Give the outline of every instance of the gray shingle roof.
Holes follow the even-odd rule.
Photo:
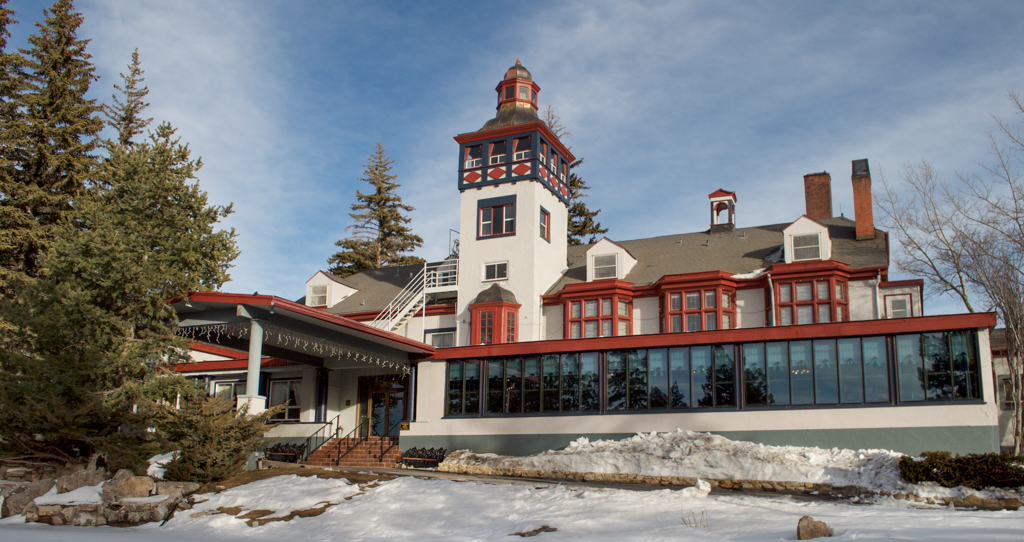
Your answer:
[[[397,266],[375,269],[347,277],[337,281],[358,291],[334,306],[326,309],[329,313],[338,314],[346,314],[370,311],[379,311],[385,308],[398,294],[413,277],[423,269],[422,263],[417,265]]]

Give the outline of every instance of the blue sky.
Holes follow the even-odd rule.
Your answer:
[[[707,194],[720,187],[738,192],[737,220],[739,227],[790,221],[804,212],[802,175],[825,170],[832,174],[834,209],[852,217],[850,160],[869,158],[873,175],[895,180],[903,165],[927,159],[945,176],[976,171],[996,116],[1010,118],[1007,90],[1024,91],[1024,2],[511,2],[247,2],[90,0],[76,3],[86,18],[79,37],[87,38],[100,79],[91,87],[94,97],[107,101],[134,48],[138,46],[149,89],[150,116],[171,122],[205,164],[198,177],[214,204],[234,203],[235,213],[224,224],[237,229],[241,252],[224,291],[270,293],[293,299],[303,296],[305,280],[322,268],[351,223],[348,215],[366,159],[380,140],[394,161],[403,200],[414,207],[411,226],[426,242],[417,254],[431,261],[445,257],[450,229],[458,229],[457,134],[476,130],[494,114],[494,86],[519,57],[541,87],[541,106],[552,104],[573,136],[566,141],[585,162],[579,172],[591,187],[589,203],[614,241],[707,229]],[[12,29],[12,43],[20,47],[49,2],[13,1],[20,24]],[[926,314],[961,311],[953,301],[938,299],[927,303]]]

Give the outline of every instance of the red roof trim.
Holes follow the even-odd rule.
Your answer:
[[[553,132],[552,133],[544,121],[538,121],[510,126],[486,131],[472,132],[455,136],[453,139],[460,144],[473,143],[479,141],[483,141],[503,136],[507,136],[536,130],[544,133],[550,143],[555,146],[560,156],[565,157],[570,164],[575,161],[575,156],[570,152]]]
[[[755,328],[687,333],[666,333],[617,337],[526,342],[512,344],[457,347],[437,350],[431,358],[437,360],[522,355],[533,355],[550,353],[661,347],[804,339],[897,334],[959,329],[993,328],[997,322],[995,312],[932,316],[889,320],[876,320],[808,325]]]
[[[171,369],[177,372],[200,372],[220,370],[247,369],[248,363],[248,359],[232,359],[234,360],[205,361],[189,363],[175,364],[170,365]],[[276,358],[265,358],[261,360],[260,367],[292,366],[299,365],[297,363]]]
[[[923,279],[910,279],[912,280],[890,281],[884,281],[880,282],[879,287],[883,288],[890,287],[895,287],[914,286],[923,287],[924,283]]]
[[[192,342],[190,346],[191,350],[203,352],[227,357],[233,359],[247,359],[248,353],[246,352],[230,349],[219,346],[211,345],[206,343]]]
[[[738,201],[738,198],[736,198],[736,193],[731,191],[727,191],[723,189],[719,188],[719,189],[708,195],[709,199],[727,196],[732,197],[734,201]]]
[[[351,330],[373,336],[411,348],[428,354],[434,351],[434,347],[409,338],[364,324],[343,316],[333,314],[301,304],[274,296],[264,295],[239,294],[216,292],[193,292],[187,295],[190,302],[205,303],[225,303],[255,305],[268,307],[273,306],[278,309],[292,312],[306,316]],[[172,300],[172,303],[179,302],[183,300]]]

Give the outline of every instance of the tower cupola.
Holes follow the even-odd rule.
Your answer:
[[[507,70],[504,78],[496,88],[498,101],[496,117],[490,120],[482,127],[481,131],[538,121],[538,95],[540,88],[532,79],[530,72],[517,59],[516,64]]]
[[[735,208],[737,199],[735,192],[727,191],[720,188],[709,195],[711,215],[711,225],[712,231],[717,231],[724,228],[733,228],[735,225]]]

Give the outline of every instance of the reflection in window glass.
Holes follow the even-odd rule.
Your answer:
[[[465,387],[463,393],[464,403],[463,414],[471,414],[475,415],[479,413],[480,366],[474,362],[467,362],[464,367],[465,383]]]
[[[523,392],[522,363],[521,359],[516,358],[505,361],[506,377],[506,383],[508,391],[507,400],[507,412],[512,413],[521,413],[523,410]]]
[[[585,353],[580,355],[580,365],[581,369],[580,386],[581,388],[580,411],[599,411],[600,405],[599,355],[596,353]]]
[[[625,352],[610,352],[606,354],[607,364],[607,410],[612,411],[625,410],[626,406],[626,374],[627,368]]]
[[[686,314],[687,324],[687,329],[686,331],[690,332],[697,331],[701,331],[701,314]]]
[[[884,337],[866,337],[861,340],[864,366],[865,390],[865,401],[869,403],[876,402],[889,402],[889,376],[887,364],[886,342]]]
[[[558,355],[545,355],[542,360],[543,377],[542,380],[542,412],[555,412],[559,411],[560,394],[559,361]]]
[[[711,347],[707,346],[691,347],[691,407],[713,407],[713,402],[711,352]]]
[[[836,344],[834,340],[817,340],[813,341],[814,359],[815,404],[834,404],[839,402],[837,379]]]
[[[448,400],[447,415],[461,415],[463,412],[463,372],[464,362],[449,362],[448,367]]]
[[[955,391],[955,398],[959,399],[972,398],[980,398],[979,384],[977,376],[977,362],[975,354],[976,350],[974,343],[975,334],[966,332],[951,332],[950,339]]]
[[[735,365],[733,357],[733,348],[728,345],[718,345],[713,348],[713,357],[714,398],[716,407],[736,406],[735,393]]]
[[[670,295],[670,310],[676,311],[681,310],[681,295],[677,293]]]
[[[903,335],[896,338],[897,376],[900,401],[924,401],[923,376],[923,365],[920,346],[920,335]]]
[[[648,375],[650,386],[650,409],[666,409],[669,405],[669,389],[668,385],[669,377],[667,350],[663,349],[652,349],[647,352],[648,358]]]
[[[700,294],[697,292],[690,292],[686,294],[686,307],[688,310],[693,309],[700,309]]]
[[[580,400],[579,373],[578,355],[574,354],[566,354],[561,356],[561,376],[562,380],[561,401],[561,411],[575,412],[579,410]]]
[[[504,371],[504,364],[502,360],[491,360],[487,362],[487,395],[485,412],[490,413],[502,413],[504,410],[504,395],[505,390]]]
[[[812,357],[810,341],[794,341],[790,343],[791,393],[791,401],[793,405],[802,405],[813,404],[814,400],[812,374]]]
[[[948,400],[953,398],[953,392],[952,370],[946,333],[930,333],[921,335],[921,342],[926,372],[926,391],[928,400]]]
[[[768,388],[767,375],[765,367],[764,347],[763,343],[744,344],[742,348],[743,364],[744,394],[744,404],[754,406],[765,406],[771,404],[768,399]]]
[[[705,304],[705,308],[716,308],[716,293],[713,289],[708,291],[705,291],[704,296]]]
[[[635,350],[627,352],[628,366],[628,400],[627,402],[629,410],[642,410],[647,409],[648,403],[647,387],[648,381],[646,350]]]
[[[766,356],[768,383],[770,392],[768,397],[771,405],[790,405],[789,380],[790,371],[789,366],[788,343],[784,342],[777,343],[767,343],[766,348]]]
[[[524,405],[523,412],[528,413],[533,413],[540,412],[541,400],[541,365],[539,357],[530,357],[523,360],[524,370]]]
[[[841,403],[860,403],[864,401],[863,386],[863,367],[861,355],[861,346],[859,337],[850,339],[838,339],[837,344],[837,353],[839,377],[839,394]]]
[[[689,401],[690,392],[689,381],[689,348],[674,348],[669,351],[670,375],[670,390],[671,408],[687,408],[690,406]]]

